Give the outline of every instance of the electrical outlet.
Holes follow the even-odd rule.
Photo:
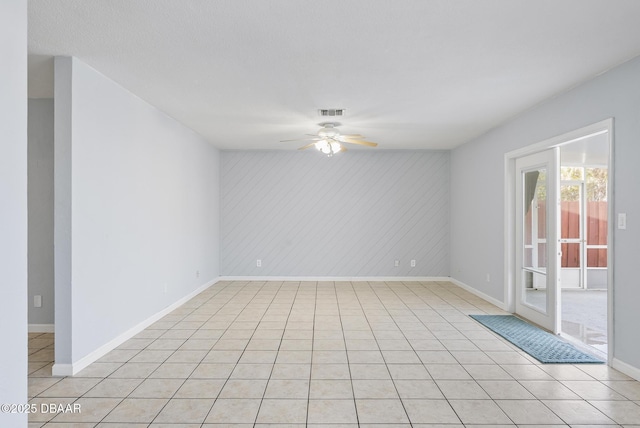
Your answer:
[[[42,296],[40,295],[34,295],[34,307],[38,308],[42,307]]]
[[[256,263],[257,268],[258,267],[261,267],[262,266],[262,262],[261,259],[258,259]]]
[[[198,271],[196,271],[196,278],[199,278],[200,274],[200,272]]]
[[[394,266],[397,267],[399,267],[399,260],[395,260],[394,262]]]
[[[410,266],[412,267],[416,267],[416,260],[412,259],[410,262]]]
[[[486,282],[490,282],[491,280],[490,275],[488,272],[486,275]]]

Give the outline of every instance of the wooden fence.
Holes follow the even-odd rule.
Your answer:
[[[607,245],[607,235],[608,205],[606,201],[587,202],[587,222],[586,235],[587,245]],[[561,205],[561,239],[579,238],[580,229],[579,206],[579,201],[563,201]],[[561,267],[580,267],[580,243],[561,243],[562,254]],[[587,267],[607,267],[607,249],[587,249]],[[546,227],[545,202],[538,202],[538,229],[540,238],[544,238]],[[525,239],[529,242],[530,231],[525,231],[526,235]],[[544,245],[539,249],[544,252]],[[526,216],[531,216],[531,210]]]
[[[607,222],[608,206],[606,201],[596,201],[587,203],[586,209],[587,213],[586,236],[587,245],[607,245]],[[561,205],[561,238],[566,239],[579,238],[580,234],[579,201],[563,201]],[[580,267],[580,244],[561,244],[562,256],[562,267]],[[607,267],[607,249],[587,249],[587,267]]]

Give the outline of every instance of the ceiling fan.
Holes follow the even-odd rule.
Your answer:
[[[309,138],[304,138],[288,140],[281,140],[281,142],[302,141],[311,141],[311,143],[301,147],[297,150],[304,150],[313,146],[318,150],[327,155],[332,156],[336,153],[347,150],[344,144],[351,144],[362,145],[372,147],[376,147],[377,143],[365,141],[363,136],[358,134],[348,134],[342,135],[337,128],[341,124],[336,122],[325,122],[319,124],[322,128],[315,134],[306,134]]]

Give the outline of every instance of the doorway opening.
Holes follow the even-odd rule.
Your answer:
[[[607,354],[608,332],[607,326],[608,252],[608,223],[609,139],[608,132],[589,136],[581,140],[562,145],[560,149],[561,166],[560,171],[561,273],[561,331],[563,335],[573,338],[605,355]]]
[[[611,221],[613,206],[611,198],[613,185],[612,144],[612,118],[590,126],[505,154],[505,300],[510,311],[572,341],[580,347],[610,362],[612,357],[613,282],[612,227]]]

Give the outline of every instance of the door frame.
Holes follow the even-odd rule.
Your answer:
[[[614,167],[614,118],[609,118],[596,123],[505,153],[504,158],[504,294],[505,309],[509,312],[515,313],[516,286],[515,237],[515,179],[516,173],[515,162],[516,158],[528,155],[581,140],[599,134],[607,133],[609,146],[608,173],[607,191],[608,195],[608,217],[607,264],[608,268],[607,277],[607,362],[610,366],[614,358],[614,310],[613,306],[614,296],[614,259],[615,189],[614,182],[615,178]]]

